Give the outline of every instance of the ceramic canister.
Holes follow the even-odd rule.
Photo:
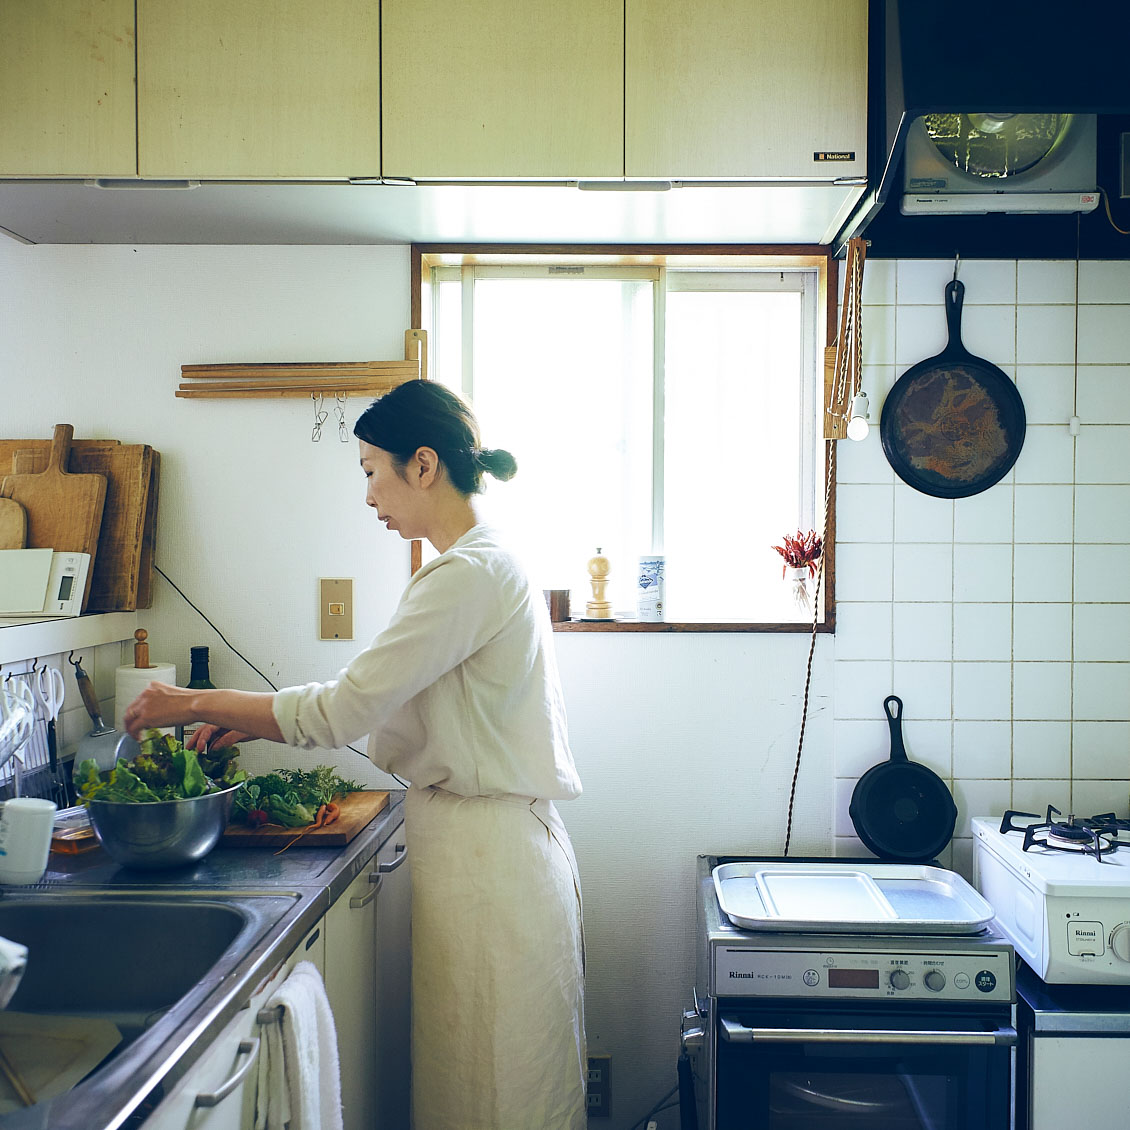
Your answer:
[[[637,614],[640,622],[662,622],[665,617],[664,607],[665,601],[665,560],[663,555],[652,554],[640,557],[637,578]]]

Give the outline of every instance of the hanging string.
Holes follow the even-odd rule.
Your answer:
[[[846,405],[845,418],[850,409],[851,401],[862,388],[862,288],[866,241],[855,238],[849,242],[847,272],[844,288],[844,309],[841,321],[841,338],[837,352],[832,405],[841,408]],[[796,794],[803,753],[810,699],[812,669],[821,611],[821,593],[828,555],[831,503],[836,477],[837,443],[830,439],[826,444],[825,492],[821,533],[821,553],[817,561],[812,606],[813,618],[805,671],[801,718],[788,804],[783,855],[788,857],[791,842]],[[851,395],[847,395],[849,371],[851,375]]]

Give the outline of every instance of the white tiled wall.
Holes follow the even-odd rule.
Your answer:
[[[862,850],[846,810],[858,775],[890,751],[886,724],[875,720],[882,700],[891,691],[904,699],[904,736],[909,756],[930,766],[951,784],[960,815],[948,862],[968,874],[971,851],[968,818],[1014,807],[1036,811],[1051,802],[1066,812],[1127,811],[1130,801],[1130,262],[962,261],[958,276],[965,285],[962,342],[1017,381],[1029,423],[1023,449],[1013,471],[992,489],[967,499],[941,500],[916,492],[896,477],[883,456],[877,426],[864,442],[838,445],[837,629],[835,643],[836,846],[841,855]],[[864,383],[877,425],[886,393],[906,368],[941,351],[947,338],[942,292],[953,274],[953,261],[867,261],[864,274]],[[1078,437],[1068,430],[1072,414],[1080,418]]]

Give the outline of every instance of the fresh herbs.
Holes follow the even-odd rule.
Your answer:
[[[331,767],[319,766],[311,770],[283,769],[251,778],[235,797],[232,810],[232,820],[246,823],[254,829],[268,822],[294,828],[310,825],[319,826],[333,822],[338,812],[337,798],[349,793],[362,790],[364,785],[339,777]]]
[[[77,793],[84,804],[93,799],[113,802],[146,803],[195,798],[237,784],[247,776],[236,767],[238,746],[224,751],[218,759],[206,758],[185,747],[174,737],[150,729],[141,743],[139,753],[130,761],[119,758],[115,768],[100,772],[94,759],[85,759],[74,768],[73,778]]]

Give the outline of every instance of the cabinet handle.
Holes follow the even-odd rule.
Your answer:
[[[382,862],[378,864],[378,872],[383,874],[392,872],[402,865],[407,858],[406,844],[397,844],[395,848],[396,858],[390,863]]]
[[[358,897],[352,897],[349,902],[350,909],[361,909],[368,906],[377,896],[383,882],[383,877],[375,872],[369,874],[369,881],[373,888],[366,895]]]
[[[247,1056],[245,1063],[236,1071],[214,1092],[198,1093],[194,1101],[196,1107],[214,1108],[237,1089],[247,1076],[256,1062],[260,1047],[260,1039],[256,1037],[240,1040],[237,1051],[237,1056]]]

